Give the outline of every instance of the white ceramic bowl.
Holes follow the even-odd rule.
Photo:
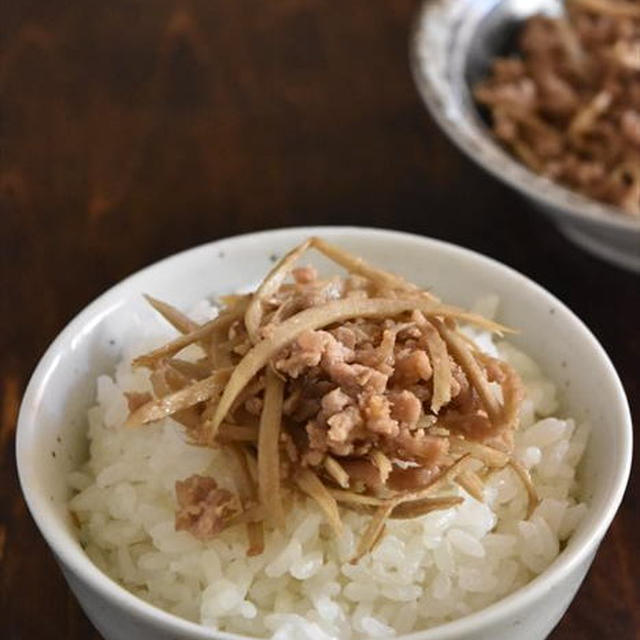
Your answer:
[[[632,442],[631,420],[623,388],[605,352],[582,322],[558,300],[522,275],[490,259],[447,243],[396,232],[359,228],[328,227],[287,229],[246,235],[207,244],[169,258],[136,273],[94,301],[68,325],[49,348],[32,376],[20,409],[17,437],[17,459],[21,486],[33,517],[54,553],[69,584],[89,618],[107,640],[201,640],[245,637],[206,629],[146,604],[107,577],[88,559],[78,541],[66,505],[69,496],[64,474],[86,456],[86,410],[93,402],[96,375],[111,372],[118,358],[119,346],[141,331],[143,322],[156,319],[140,297],[144,291],[186,307],[208,295],[231,292],[258,282],[274,259],[308,235],[319,235],[439,293],[448,301],[469,306],[480,294],[496,293],[502,298],[500,320],[522,330],[512,341],[532,354],[563,391],[566,412],[591,421],[593,428],[582,470],[590,509],[566,547],[547,570],[524,587],[486,609],[442,626],[403,637],[418,640],[506,640],[510,638],[543,639],[563,615],[579,586],[620,503],[630,470]]]
[[[434,119],[453,142],[475,162],[527,198],[544,213],[550,215],[570,240],[602,258],[623,267],[640,272],[640,219],[625,215],[615,208],[581,195],[530,171],[499,144],[481,118],[471,95],[470,87],[487,74],[493,57],[504,54],[504,48],[516,25],[535,13],[559,14],[563,9],[563,0],[427,0],[417,16],[411,44],[411,60],[414,79],[420,94]]]

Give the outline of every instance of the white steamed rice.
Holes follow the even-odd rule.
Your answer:
[[[348,563],[369,517],[344,510],[345,535],[337,541],[314,504],[303,499],[287,519],[287,530],[267,532],[265,553],[248,559],[244,529],[228,530],[206,544],[185,531],[174,531],[175,482],[196,473],[214,475],[220,485],[233,487],[225,453],[186,445],[178,425],[171,420],[134,430],[121,427],[128,413],[124,392],[150,390],[147,371],[131,371],[130,358],[167,337],[159,320],[157,342],[126,347],[114,376],[100,376],[97,381],[97,404],[89,412],[90,460],[69,475],[69,484],[77,493],[69,503],[80,522],[80,538],[90,558],[107,574],[140,597],[168,611],[211,628],[277,639],[316,640],[388,637],[440,624],[484,607],[528,582],[554,560],[588,508],[580,499],[575,474],[588,437],[588,426],[551,416],[557,410],[556,389],[531,358],[505,342],[494,344],[491,335],[468,330],[486,352],[505,358],[521,375],[527,388],[516,445],[516,456],[530,471],[541,500],[531,519],[524,521],[528,498],[521,483],[508,467],[493,474],[485,487],[485,503],[480,503],[458,488],[463,504],[409,521],[390,520],[386,535],[372,553],[356,565]],[[193,315],[202,321],[216,312],[207,304],[200,304]],[[492,316],[496,301],[486,300],[481,308]]]

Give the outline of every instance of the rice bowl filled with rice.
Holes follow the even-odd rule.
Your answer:
[[[263,637],[324,639],[385,637],[431,627],[480,609],[527,583],[554,560],[588,508],[581,500],[575,473],[588,437],[588,426],[557,416],[556,389],[532,359],[496,335],[504,328],[491,320],[499,301],[485,297],[474,315],[443,304],[432,295],[316,240],[285,257],[254,295],[228,297],[221,308],[202,301],[188,317],[158,300],[151,303],[184,335],[175,340],[162,319],[126,351],[113,376],[101,376],[97,382],[97,404],[89,413],[90,458],[68,478],[76,493],[70,503],[87,553],[96,565],[135,594],[164,609],[211,628]],[[335,258],[351,275],[322,281],[303,266],[286,278],[309,244]],[[297,321],[319,311],[312,327],[299,329]],[[338,345],[342,358],[329,358]]]

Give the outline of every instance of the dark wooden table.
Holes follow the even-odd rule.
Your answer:
[[[606,347],[622,377],[636,416],[640,415],[640,278],[595,260],[567,242],[547,220],[460,155],[430,121],[412,85],[407,62],[408,32],[418,2],[411,0],[260,0],[155,0],[63,1],[0,2],[0,226],[1,284],[0,377],[2,389],[0,448],[0,637],[15,640],[100,638],[77,606],[26,509],[17,484],[14,459],[14,431],[19,399],[38,357],[70,318],[103,290],[144,265],[195,244],[254,229],[305,224],[359,224],[401,229],[452,241],[488,254],[522,271],[559,296],[585,320]],[[551,637],[555,640],[627,640],[640,637],[640,476],[636,469],[620,511],[577,598]]]

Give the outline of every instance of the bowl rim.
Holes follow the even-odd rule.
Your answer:
[[[626,230],[640,234],[640,219],[622,214],[619,208],[593,199],[534,172],[518,161],[498,144],[486,128],[473,120],[469,125],[478,139],[473,138],[459,127],[459,119],[447,117],[441,91],[436,87],[426,69],[421,54],[421,50],[425,38],[424,31],[426,25],[441,11],[453,11],[463,0],[425,0],[418,8],[412,21],[409,43],[409,61],[412,76],[419,94],[432,117],[454,145],[475,163],[499,180],[534,201],[556,211],[565,218],[572,218],[583,223],[598,224],[613,229]],[[486,15],[503,0],[492,0]],[[499,164],[486,157],[487,153],[500,160]],[[469,0],[463,1],[469,5]]]
[[[610,525],[624,495],[630,471],[632,455],[632,425],[629,405],[621,382],[606,352],[585,324],[565,305],[552,294],[526,276],[494,259],[469,249],[444,241],[400,231],[352,226],[316,226],[312,227],[290,227],[249,233],[223,238],[181,251],[144,267],[117,283],[91,302],[71,320],[52,342],[34,370],[23,397],[18,416],[16,439],[16,461],[21,489],[30,512],[40,532],[65,571],[70,570],[73,575],[100,597],[134,615],[140,616],[173,632],[204,640],[261,640],[256,637],[214,630],[172,614],[141,599],[101,571],[80,547],[77,540],[51,513],[49,501],[32,487],[25,470],[29,442],[27,434],[28,424],[33,423],[37,405],[45,399],[44,390],[58,360],[61,346],[103,311],[105,306],[136,279],[162,266],[172,264],[178,268],[181,261],[200,252],[232,251],[231,245],[248,245],[267,241],[272,238],[296,240],[306,236],[323,235],[335,238],[346,237],[390,238],[419,245],[426,250],[434,249],[474,260],[486,268],[500,271],[530,287],[566,313],[604,365],[615,387],[617,401],[624,419],[619,427],[621,438],[620,456],[613,474],[612,491],[598,519],[590,530],[581,532],[584,543],[563,550],[545,570],[522,587],[482,609],[438,626],[397,636],[398,640],[453,640],[463,633],[484,628],[515,612],[524,610],[564,576],[569,574],[594,553]]]

